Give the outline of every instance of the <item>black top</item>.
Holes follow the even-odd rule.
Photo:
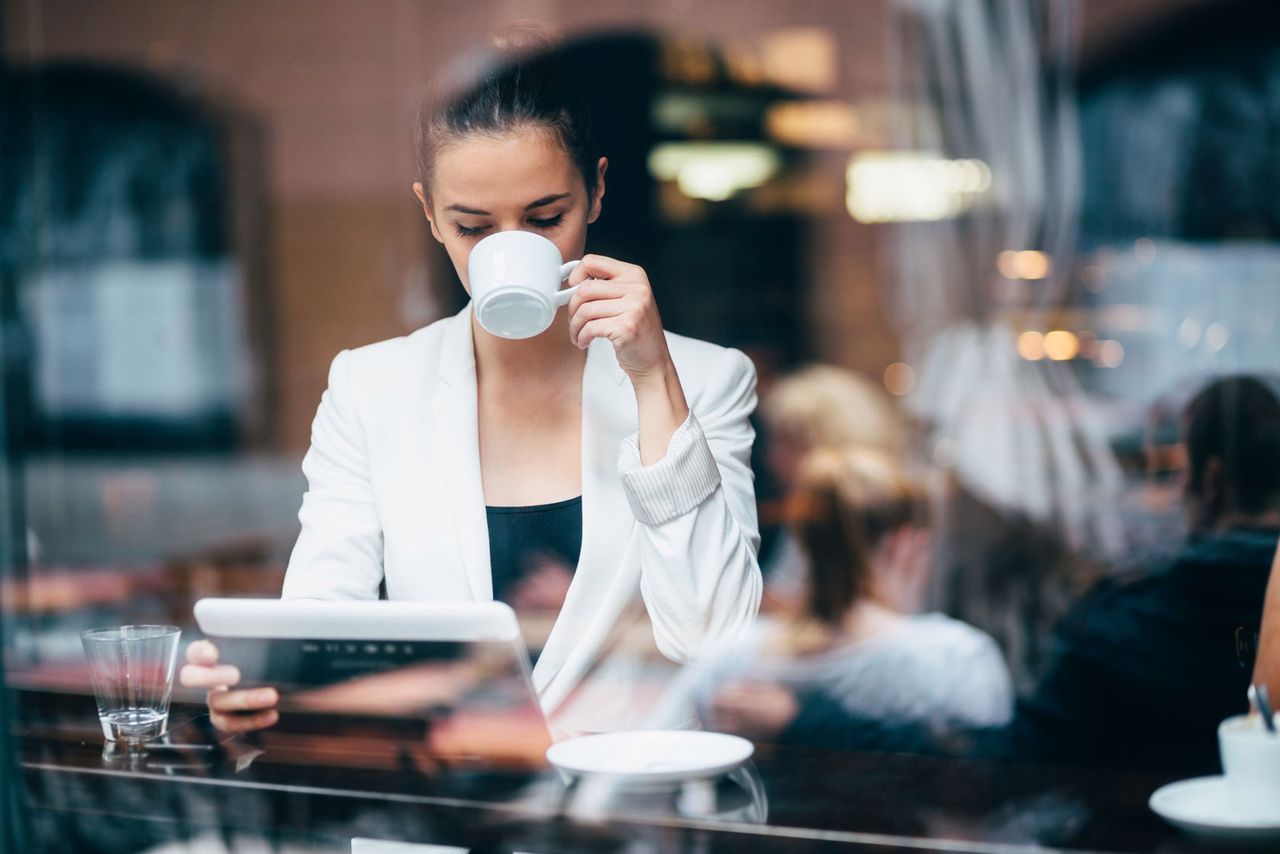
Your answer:
[[[558,563],[571,573],[575,570],[581,549],[582,531],[581,496],[552,504],[508,507],[486,506],[494,599],[510,603],[522,580],[547,561]]]

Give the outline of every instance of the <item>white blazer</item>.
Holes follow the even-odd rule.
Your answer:
[[[756,403],[754,368],[741,352],[668,333],[668,345],[691,411],[661,461],[642,467],[637,444],[638,415],[634,392],[607,339],[590,344],[582,381],[582,543],[579,562],[565,601],[532,675],[546,712],[552,713],[594,664],[617,618],[640,593],[661,654],[681,664],[743,636],[757,613],[762,584],[757,562],[758,528],[749,460],[754,433],[747,420]],[[478,448],[477,397],[470,305],[461,312],[404,337],[340,353],[333,362],[302,467],[309,484],[299,515],[303,527],[284,580],[283,598],[375,599],[384,578],[391,600],[480,601],[493,599],[488,536]]]

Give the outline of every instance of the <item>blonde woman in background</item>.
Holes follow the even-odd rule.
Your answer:
[[[767,438],[766,461],[772,474],[784,488],[784,493],[792,488],[800,461],[813,449],[859,447],[877,450],[898,461],[904,448],[905,423],[891,400],[877,384],[855,373],[833,366],[820,364],[807,367],[780,380],[763,399],[760,408]],[[804,596],[805,559],[794,538],[786,531],[762,563],[766,584],[762,609],[790,613],[799,607]],[[777,507],[761,507],[762,520],[782,521]],[[905,591],[907,597],[915,596],[917,592]]]
[[[1014,702],[1011,677],[998,646],[986,633],[941,614],[907,614],[897,605],[895,591],[904,581],[927,571],[930,535],[922,519],[921,493],[893,458],[880,450],[857,448],[814,450],[797,465],[791,508],[791,529],[807,563],[806,589],[796,614],[759,621],[747,643],[706,667],[695,690],[704,724],[768,741],[795,713],[796,698],[819,694],[840,707],[849,718],[877,726],[927,732],[930,736],[1007,724]],[[767,724],[775,700],[792,707],[777,709],[776,730]]]

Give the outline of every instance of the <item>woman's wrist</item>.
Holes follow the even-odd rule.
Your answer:
[[[665,457],[671,438],[675,432],[688,418],[689,410],[678,375],[669,357],[661,369],[641,375],[630,375],[637,402],[639,430],[639,447],[642,465],[652,465]]]

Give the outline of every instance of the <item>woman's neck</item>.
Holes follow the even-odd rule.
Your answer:
[[[500,338],[483,329],[473,315],[472,324],[477,381],[506,385],[512,383],[528,384],[559,383],[571,377],[580,377],[586,358],[586,351],[578,348],[569,340],[569,325],[567,312],[558,311],[552,325],[542,333],[530,339],[512,340]]]
[[[846,614],[844,624],[848,642],[856,642],[875,637],[899,625],[905,617],[900,612],[870,597],[863,597],[853,604]]]

